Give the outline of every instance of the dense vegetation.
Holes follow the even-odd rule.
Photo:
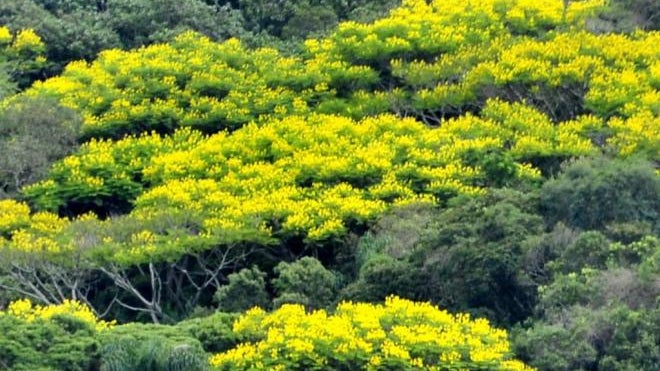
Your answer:
[[[527,365],[543,370],[654,370],[660,362],[660,180],[657,169],[660,155],[660,15],[654,1],[547,0],[391,1],[138,1],[18,0],[1,3],[0,9],[0,61],[0,265],[0,345],[0,368],[13,370],[396,369],[527,369]]]

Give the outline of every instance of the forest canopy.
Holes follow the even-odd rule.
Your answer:
[[[78,357],[42,358],[56,369],[151,370],[191,369],[421,369],[526,369],[525,363],[539,369],[650,369],[660,361],[657,318],[660,191],[660,38],[658,9],[644,1],[475,0],[471,1],[288,1],[134,1],[18,0],[0,4],[0,55],[0,305],[0,328],[25,328],[49,339],[61,336]],[[0,335],[0,367],[21,370],[37,366],[29,336],[13,341]],[[465,337],[465,344],[453,344],[448,333]],[[42,22],[34,25],[27,14],[42,14]]]

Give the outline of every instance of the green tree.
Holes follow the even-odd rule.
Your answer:
[[[492,190],[486,198],[472,200],[448,209],[438,214],[430,224],[423,237],[418,250],[413,256],[412,261],[417,268],[417,284],[412,289],[418,298],[429,299],[453,310],[470,311],[478,315],[485,315],[499,323],[515,323],[529,315],[533,304],[534,287],[521,279],[520,274],[523,259],[524,245],[528,239],[542,233],[542,218],[535,213],[534,200],[531,196],[513,190]]]
[[[649,222],[657,230],[660,211],[660,178],[655,173],[654,167],[647,162],[635,159],[621,160],[612,160],[602,157],[601,158],[576,160],[567,164],[560,176],[545,183],[541,191],[541,205],[548,224],[552,225],[560,221],[572,227],[584,229],[602,229],[611,223],[640,222]]]
[[[517,191],[494,189],[486,197],[470,200],[455,200],[444,210],[430,214],[430,219],[408,230],[413,235],[416,230],[419,236],[402,244],[400,239],[384,239],[388,232],[381,232],[375,238],[367,234],[358,248],[359,255],[363,256],[357,280],[343,289],[342,297],[347,299],[378,300],[391,293],[417,300],[429,300],[453,311],[467,311],[480,316],[484,316],[501,323],[510,324],[526,318],[532,310],[536,285],[524,277],[525,251],[529,240],[541,235],[543,224],[542,219],[536,212],[534,197]]]
[[[272,280],[277,296],[274,301],[274,305],[278,307],[286,303],[295,303],[302,304],[309,308],[324,308],[330,305],[336,297],[336,289],[337,279],[334,273],[326,269],[317,259],[310,257],[304,257],[292,263],[282,262],[277,265],[274,271],[278,276]]]
[[[659,275],[660,247],[657,237],[649,236],[630,244],[605,244],[608,248],[607,268],[601,270],[585,267],[571,273],[557,272],[549,284],[539,287],[539,294],[534,316],[512,332],[515,353],[540,370],[655,370],[660,361],[658,329],[660,325],[660,312],[657,306],[660,289],[656,283]],[[568,256],[560,256],[549,264],[566,268],[569,262],[577,258],[581,250],[577,249]],[[587,231],[574,244],[590,243],[603,237]],[[593,255],[588,255],[573,267],[590,265]],[[598,244],[598,252],[602,251],[602,244]]]
[[[53,14],[32,0],[0,1],[0,24],[5,24],[14,29],[33,28],[43,40],[46,46],[46,55],[48,62],[46,74],[51,75],[58,74],[67,63],[74,60],[85,59],[89,60],[96,56],[101,50],[119,47],[121,46],[117,33],[109,27],[97,13],[83,8],[66,12],[57,9]]]
[[[77,135],[81,122],[81,118],[71,110],[58,105],[55,101],[41,98],[22,98],[11,102],[4,111],[0,112],[0,192],[7,195],[15,195],[20,188],[41,179],[46,175],[51,164],[73,151],[77,146]]]
[[[133,48],[157,42],[168,41],[171,37],[187,30],[194,30],[217,40],[221,40],[231,37],[245,36],[241,18],[239,13],[226,6],[217,8],[210,6],[199,0],[143,0],[139,1],[127,0],[115,0],[108,3],[107,10],[100,15],[104,23],[111,29],[116,31],[120,38],[124,47]]]
[[[246,268],[236,273],[228,275],[229,284],[219,287],[215,295],[215,300],[219,303],[218,310],[226,312],[242,312],[256,306],[263,308],[268,308],[270,301],[269,296],[266,290],[266,274],[259,270],[257,266],[250,268]]]

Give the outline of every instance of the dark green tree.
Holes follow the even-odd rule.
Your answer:
[[[229,284],[219,287],[215,295],[215,300],[219,303],[218,310],[226,312],[242,312],[253,307],[268,308],[270,301],[269,295],[266,290],[266,274],[259,270],[256,265],[251,268],[246,268],[236,273],[228,275]]]
[[[632,159],[624,160],[612,160],[603,157],[592,159],[585,159],[569,162],[559,176],[545,183],[541,191],[541,204],[543,213],[550,226],[560,221],[572,227],[583,229],[601,229],[613,223],[646,222],[652,224],[657,232],[660,210],[660,178],[655,173],[654,167],[646,161]]]
[[[286,303],[295,303],[302,304],[309,308],[324,308],[331,305],[336,296],[336,291],[337,279],[334,273],[326,269],[317,259],[310,257],[304,257],[292,263],[282,262],[275,267],[275,273],[277,277],[271,280],[278,296],[273,300],[276,307]]]

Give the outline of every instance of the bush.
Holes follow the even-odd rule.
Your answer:
[[[616,306],[598,309],[578,306],[567,309],[559,318],[552,321],[534,321],[529,329],[513,331],[513,347],[517,355],[540,371],[551,370],[655,370],[660,362],[660,351],[657,345],[659,340],[657,330],[660,325],[660,312],[656,309],[632,310],[624,306]]]
[[[48,320],[40,319],[29,321],[12,315],[0,314],[0,369],[14,371],[51,370],[72,371],[83,371],[91,369],[96,364],[98,357],[98,345],[93,328],[88,324],[81,320],[69,315],[59,315]]]
[[[180,370],[201,371],[207,369],[206,358],[200,342],[187,333],[183,333],[177,328],[173,326],[157,325],[130,324],[117,327],[100,335],[99,339],[101,344],[101,370],[106,371],[176,371]]]
[[[233,322],[238,318],[238,314],[219,312],[206,317],[187,320],[181,322],[176,325],[176,328],[181,329],[195,338],[199,341],[206,352],[213,353],[225,351],[237,345],[239,341],[239,337],[233,333],[232,328]]]

